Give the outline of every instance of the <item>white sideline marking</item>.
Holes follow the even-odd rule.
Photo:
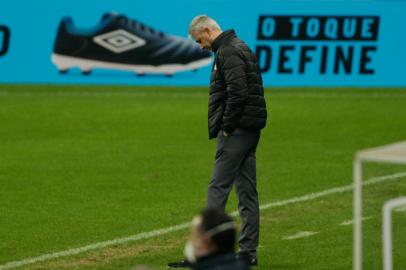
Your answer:
[[[395,212],[402,212],[406,211],[406,205],[405,207],[401,207],[397,208],[394,209]]]
[[[19,267],[25,265],[57,258],[70,256],[82,253],[88,251],[102,248],[126,243],[132,241],[151,238],[157,236],[180,230],[187,228],[191,225],[191,221],[174,226],[156,230],[148,232],[141,233],[134,235],[128,237],[118,238],[112,240],[100,242],[77,248],[69,249],[64,251],[53,253],[49,253],[36,257],[10,262],[0,266],[1,270],[5,269],[9,269]]]
[[[333,188],[316,193],[311,193],[303,196],[297,197],[290,199],[281,201],[273,202],[259,206],[261,210],[264,210],[273,207],[279,206],[283,206],[295,203],[307,201],[334,194],[338,193],[342,193],[353,190],[353,184],[350,185]],[[406,172],[402,172],[384,176],[371,178],[363,183],[363,186],[368,186],[373,185],[378,183],[396,179],[406,177]]]
[[[313,236],[313,235],[318,234],[318,232],[306,231],[302,231],[304,232],[299,232],[293,235],[289,236],[283,238],[283,240],[293,240],[297,239],[302,238]]]
[[[187,222],[181,224],[148,232],[141,233],[126,237],[118,238],[111,240],[99,242],[82,247],[69,249],[59,252],[43,254],[39,256],[6,263],[0,266],[0,270],[10,269],[26,265],[49,260],[64,257],[70,256],[93,250],[122,244],[134,241],[155,237],[188,228],[192,222]],[[268,203],[260,206],[261,210],[282,206],[284,206],[296,203],[308,201],[334,194],[347,192],[353,190],[353,184],[345,186],[333,188],[316,193],[311,193],[306,195],[285,200]],[[363,185],[367,186],[401,178],[406,176],[406,172],[402,172],[384,176],[372,178],[364,182]],[[230,214],[234,216],[238,215],[238,210]]]
[[[338,225],[342,226],[345,226],[354,224],[354,220],[352,219],[353,220],[348,220],[343,222]],[[361,220],[363,221],[368,220],[372,218],[373,217],[369,216],[367,217],[363,217]]]

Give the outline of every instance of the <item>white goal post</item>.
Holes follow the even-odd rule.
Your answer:
[[[354,186],[353,209],[354,221],[353,242],[353,270],[362,270],[362,166],[363,162],[387,163],[400,164],[406,164],[406,141],[397,143],[369,149],[363,150],[356,153],[353,165],[353,178]]]
[[[383,208],[382,220],[383,224],[383,240],[382,238],[383,244],[383,260],[384,270],[391,270],[393,269],[392,246],[393,248],[392,241],[392,210],[395,208],[406,205],[406,196],[395,199],[390,200],[386,202]]]

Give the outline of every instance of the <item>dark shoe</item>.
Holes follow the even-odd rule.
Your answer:
[[[256,256],[248,253],[249,252],[238,252],[237,255],[237,259],[240,259],[246,261],[249,266],[257,266],[258,264],[258,262]]]
[[[183,260],[179,262],[174,262],[168,263],[168,268],[191,268],[191,263],[187,260]]]

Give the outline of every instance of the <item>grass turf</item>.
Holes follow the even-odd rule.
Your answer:
[[[214,141],[207,141],[207,92],[205,88],[159,88],[59,86],[0,86],[0,234],[0,265],[7,262],[174,225],[187,221],[204,206],[206,190],[214,158]],[[258,167],[258,187],[261,203],[285,199],[351,183],[353,154],[357,150],[406,139],[405,118],[406,92],[402,89],[310,89],[267,89],[269,123],[263,132],[257,155]],[[351,218],[351,193],[303,204],[264,211],[260,255],[260,268],[268,269],[351,269],[351,227],[343,228],[337,225],[338,220]],[[58,268],[71,267],[81,269],[128,269],[131,265],[145,263],[162,270],[166,261],[179,258],[186,230],[162,237],[92,252],[70,258],[26,266],[26,269]],[[379,213],[383,196],[372,196],[371,209],[376,225],[366,229],[374,236],[372,253],[366,253],[368,265],[379,268]],[[319,234],[301,241],[286,241],[281,237],[303,230],[317,230]],[[398,184],[397,188],[390,189],[388,197],[406,194],[405,185]],[[369,170],[370,176],[387,174],[390,170],[372,166]],[[228,210],[234,210],[236,206],[235,194],[231,195]],[[398,238],[406,239],[404,230],[399,229]],[[403,251],[402,243],[394,243]],[[393,184],[383,186],[389,189]],[[337,219],[331,222],[328,217]]]

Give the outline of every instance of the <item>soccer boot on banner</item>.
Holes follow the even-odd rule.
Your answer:
[[[70,68],[79,67],[84,74],[89,74],[91,70],[96,68],[132,71],[139,75],[148,73],[172,75],[176,72],[190,70],[194,71],[201,67],[208,65],[211,61],[210,52],[202,50],[198,45],[188,39],[171,35],[158,31],[126,16],[115,13],[107,13],[102,17],[101,21],[96,27],[89,29],[81,29],[75,27],[71,18],[64,18],[59,26],[52,56],[52,61],[57,67],[61,73],[66,73]]]

